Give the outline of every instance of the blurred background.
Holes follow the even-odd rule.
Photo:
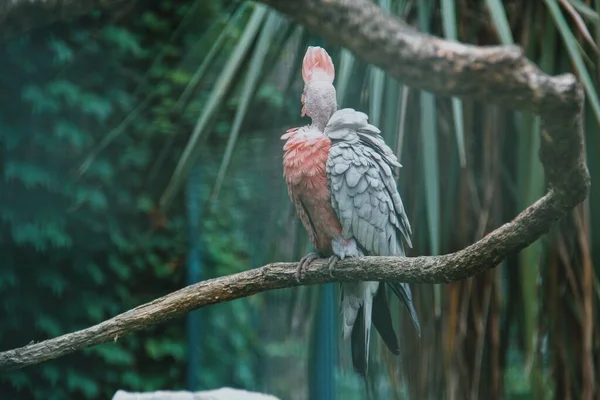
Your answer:
[[[0,42],[0,351],[84,328],[199,280],[259,267],[271,261],[296,261],[310,249],[306,233],[296,217],[282,178],[282,134],[289,128],[308,123],[300,117],[301,61],[308,45],[324,46],[335,62],[338,105],[365,111],[403,163],[398,184],[415,234],[409,256],[443,254],[461,249],[506,222],[544,193],[546,184],[538,157],[540,119],[484,103],[439,97],[410,88],[346,50],[332,44],[259,3],[239,0],[146,0],[40,29]],[[419,342],[404,309],[391,299],[403,355],[394,358],[374,336],[369,377],[374,399],[600,399],[600,330],[598,326],[600,234],[600,189],[594,182],[599,173],[600,0],[501,1],[497,0],[376,0],[383,8],[424,32],[477,45],[518,44],[547,74],[574,73],[586,89],[585,129],[588,164],[592,178],[591,196],[536,243],[486,273],[452,285],[411,285],[423,332]],[[283,399],[366,399],[363,383],[352,371],[349,345],[340,340],[337,284],[274,291],[204,309],[107,344],[0,376],[0,399],[110,399],[116,390],[205,389],[231,386],[273,394]]]

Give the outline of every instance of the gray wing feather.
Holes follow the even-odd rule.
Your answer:
[[[385,144],[378,128],[369,124],[367,115],[352,109],[342,109],[333,114],[324,132],[332,141],[326,169],[331,189],[332,205],[341,222],[344,239],[354,237],[367,254],[378,255],[404,255],[403,237],[412,248],[410,239],[411,229],[394,178],[393,168],[401,166],[391,149]]]
[[[326,170],[331,190],[331,202],[342,226],[342,234],[345,239],[354,238],[367,255],[405,255],[401,237],[412,247],[410,236],[412,231],[394,180],[394,167],[401,167],[396,157],[380,135],[379,129],[369,124],[367,115],[352,109],[342,109],[333,114],[324,130],[332,142],[327,162]],[[342,308],[344,312],[344,337],[348,337],[356,318],[359,304],[364,301],[367,310],[367,300],[371,298],[361,285],[344,283],[342,287],[348,289],[342,301]],[[393,291],[407,306],[416,329],[420,333],[420,325],[412,300],[412,295],[408,284],[399,282],[388,282]],[[368,283],[376,290],[378,286],[375,282]]]

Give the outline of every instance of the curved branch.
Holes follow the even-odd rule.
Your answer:
[[[584,162],[582,121],[581,116],[584,97],[583,90],[573,75],[569,74],[553,77],[545,74],[534,64],[526,59],[521,48],[514,46],[493,46],[479,47],[445,40],[416,31],[410,26],[385,12],[370,0],[259,0],[294,19],[316,33],[355,52],[358,57],[381,68],[410,87],[434,92],[439,95],[448,95],[480,100],[501,105],[508,108],[532,112],[541,117],[542,131],[541,157],[548,182],[557,193],[551,198],[563,203],[568,210],[585,199],[589,190],[589,175]]]
[[[337,264],[332,278],[325,260],[316,260],[303,276],[302,285],[319,284],[334,282],[369,280],[395,280],[414,283],[447,283],[463,279],[494,267],[507,256],[527,246],[549,229],[552,224],[564,214],[564,209],[557,206],[554,199],[556,195],[551,192],[523,212],[513,221],[499,228],[476,243],[458,252],[441,256],[429,256],[405,258],[399,257],[366,257],[342,260]],[[271,290],[300,286],[295,277],[297,263],[274,263],[259,268],[194,284],[133,309],[94,326],[38,343],[0,353],[0,371],[15,369],[57,358],[88,347],[118,339],[128,334],[183,315],[198,308],[229,301]]]
[[[494,267],[505,258],[529,245],[543,234],[566,213],[586,198],[590,184],[589,173],[584,162],[582,122],[583,92],[575,77],[569,74],[553,77],[546,75],[524,57],[520,49],[513,47],[477,47],[446,41],[416,32],[401,22],[385,14],[369,0],[262,0],[280,11],[292,16],[310,29],[356,52],[358,56],[383,68],[410,86],[446,95],[467,96],[538,114],[542,119],[542,136],[540,154],[549,188],[545,195],[518,215],[514,220],[498,228],[476,243],[456,253],[433,257],[398,258],[390,257],[366,257],[341,261],[336,267],[335,277],[331,277],[323,260],[315,262],[306,273],[302,285],[319,284],[335,281],[388,280],[428,283],[447,283],[463,279]],[[269,290],[298,286],[294,276],[296,263],[274,263],[260,268],[202,282],[182,289],[89,328],[42,342],[0,353],[0,371],[24,367],[118,338],[151,325],[177,317],[197,308],[249,296]]]

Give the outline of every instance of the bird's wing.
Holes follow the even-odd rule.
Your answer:
[[[410,239],[411,229],[402,201],[397,189],[392,168],[400,166],[396,157],[380,136],[380,131],[374,126],[369,124],[366,114],[350,109],[343,109],[336,112],[330,119],[325,131],[332,141],[326,169],[331,191],[332,205],[341,223],[344,238],[354,237],[367,254],[376,255],[405,255],[401,237],[412,247]]]
[[[368,115],[351,109],[343,109],[338,111],[331,117],[325,130],[332,142],[326,167],[330,187],[332,206],[341,223],[344,239],[354,238],[367,255],[394,256],[405,256],[402,238],[412,247],[410,238],[411,228],[400,196],[398,192],[392,168],[401,166],[396,157],[380,135],[379,129],[368,123]],[[399,282],[387,282],[393,291],[406,305],[416,330],[420,333],[420,324],[413,304],[411,290],[407,283]]]

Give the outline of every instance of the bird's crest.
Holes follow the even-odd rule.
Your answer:
[[[328,53],[323,48],[316,46],[309,46],[303,60],[302,73],[303,79],[306,84],[313,80],[326,81],[332,84],[335,76],[335,69],[332,61]]]
[[[305,104],[305,93],[308,83],[312,81],[324,81],[332,83],[335,77],[335,69],[331,58],[324,48],[317,46],[309,46],[303,60],[302,71],[302,75],[305,85],[301,100],[303,105],[301,115],[302,116],[306,115]]]

